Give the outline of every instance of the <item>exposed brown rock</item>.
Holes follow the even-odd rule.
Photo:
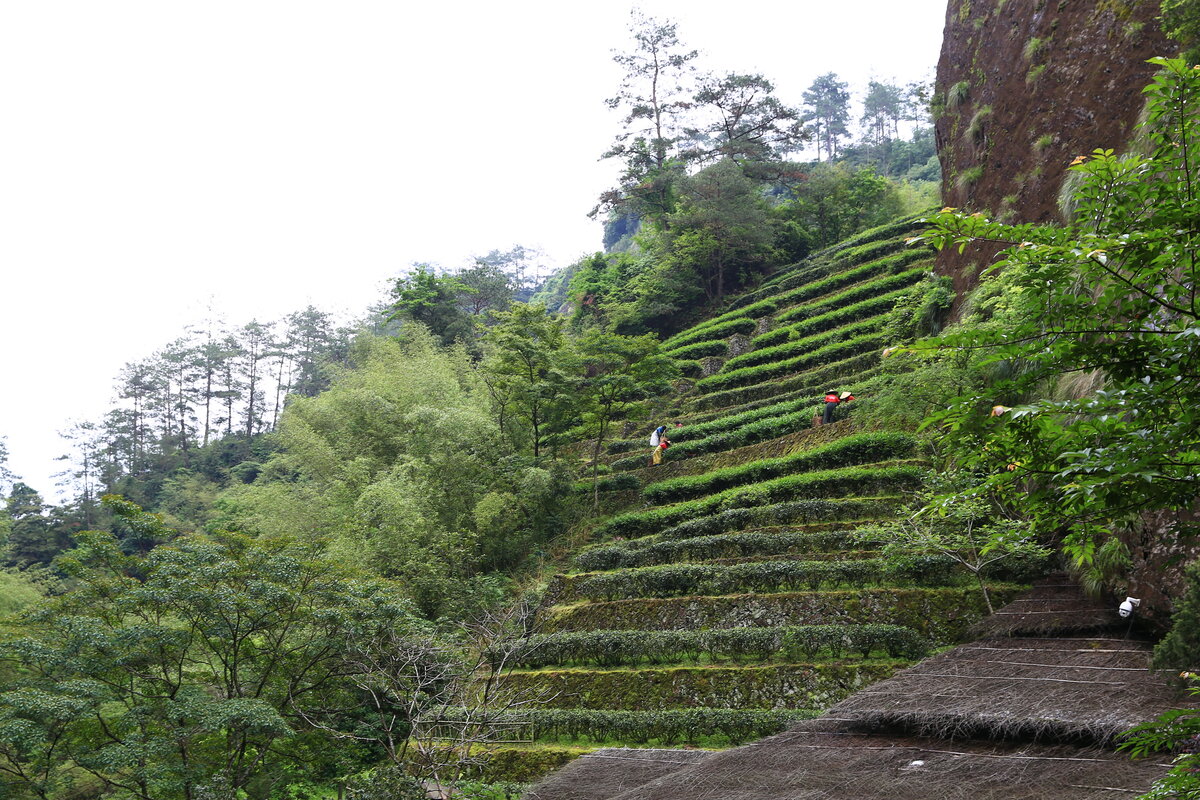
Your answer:
[[[1148,57],[1175,54],[1158,26],[1159,0],[993,0],[949,0],[935,95],[935,133],[943,174],[943,197],[947,205],[972,211],[986,211],[1012,222],[1048,222],[1057,218],[1057,197],[1071,159],[1099,148],[1124,149],[1143,108],[1141,91],[1154,73]],[[959,293],[975,285],[979,270],[992,262],[996,248],[943,252],[938,258],[938,271],[952,276]]]

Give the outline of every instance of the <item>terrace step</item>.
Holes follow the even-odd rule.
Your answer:
[[[632,473],[643,485],[685,475],[693,475],[763,459],[791,455],[852,434],[863,429],[852,418],[827,425],[814,427],[806,426],[794,431],[786,431],[767,439],[744,445],[686,457],[669,457],[662,463],[653,467],[647,464],[648,456],[643,459],[640,453],[638,461],[631,461],[627,469],[621,469],[619,464],[613,463],[614,474]]]
[[[845,437],[817,450],[796,453],[789,457],[763,460],[687,478],[656,482],[645,487],[641,494],[649,504],[661,507],[665,503],[687,503],[720,494],[734,493],[738,490],[751,490],[758,486],[769,487],[773,482],[802,476],[870,468],[882,471],[899,467],[928,466],[926,458],[914,457],[920,445],[914,438],[902,434],[886,437],[873,434],[863,434],[856,437]],[[820,491],[815,489],[815,496],[824,496]]]
[[[671,597],[697,595],[720,595],[745,592],[765,594],[846,587],[863,588],[868,585],[900,580],[890,564],[879,558],[877,553],[868,553],[865,557],[854,559],[810,559],[806,558],[761,560],[730,564],[704,564],[698,563],[615,569],[609,571],[555,576],[546,596],[563,605],[581,600],[606,601],[637,597]],[[935,574],[919,582],[927,585],[948,583]]]
[[[840,361],[828,364],[818,369],[804,371],[796,374],[779,377],[753,384],[699,395],[685,400],[685,407],[696,411],[712,409],[726,409],[751,401],[769,400],[785,393],[793,393],[801,391],[812,392],[817,399],[828,388],[826,384],[832,381],[840,384],[847,383],[856,375],[868,369],[877,369],[880,362],[880,353],[870,352],[849,357]]]
[[[642,510],[636,510],[609,518],[596,529],[597,535],[635,538],[676,528],[692,521],[724,515],[751,519],[771,508],[788,504],[800,511],[807,509],[813,521],[832,518],[838,503],[845,504],[884,493],[902,494],[916,488],[922,476],[921,461],[911,461],[870,464],[785,475],[761,482],[734,487],[698,498]]]
[[[935,642],[955,643],[972,624],[986,615],[986,606],[978,587],[947,587],[939,588],[875,588],[853,591],[799,592],[762,595],[750,594],[664,598],[643,598],[548,607],[539,613],[542,632],[597,630],[693,630],[742,627],[781,627],[790,625],[857,624],[881,623],[907,626]],[[1006,603],[1025,587],[999,583],[988,586],[994,603]]]
[[[648,708],[687,708],[699,706],[747,709],[808,709],[825,708],[845,698],[856,690],[890,676],[911,662],[893,661],[762,664],[747,666],[715,665],[647,667],[616,669],[515,671],[504,676],[503,686],[523,696],[550,698],[545,707],[566,708],[644,710]]]
[[[877,521],[873,519],[765,527],[679,540],[661,540],[656,536],[620,543],[589,547],[576,556],[576,563],[582,568],[592,570],[705,560],[709,558],[734,558],[761,555],[806,554],[812,557],[824,552],[845,547],[854,537],[845,528]]]

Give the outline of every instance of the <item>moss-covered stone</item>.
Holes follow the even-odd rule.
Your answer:
[[[624,709],[709,707],[777,709],[792,708],[826,708],[863,686],[888,677],[907,662],[895,661],[860,663],[845,661],[813,664],[782,664],[751,666],[709,666],[598,670],[550,670],[511,673],[505,680],[506,685],[535,696],[552,697],[551,705],[565,708]]]
[[[547,608],[543,613],[541,631],[546,633],[569,630],[664,630],[852,623],[856,624],[879,623],[909,626],[936,642],[949,643],[958,641],[968,627],[986,614],[986,607],[978,588],[948,588],[869,589],[860,591],[804,592],[763,595],[752,594],[711,597],[647,598]],[[1008,603],[1025,587],[1002,584],[990,587],[994,604]]]
[[[487,783],[530,783],[563,766],[578,757],[598,748],[591,747],[543,746],[530,747],[510,746],[499,748],[492,752],[486,763],[480,767],[478,777]]]

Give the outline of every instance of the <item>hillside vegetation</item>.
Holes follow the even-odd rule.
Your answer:
[[[832,425],[814,426],[826,388],[838,388],[868,399],[883,379],[885,346],[911,338],[917,319],[935,318],[944,305],[928,248],[903,243],[920,224],[909,219],[863,233],[783,270],[758,289],[731,301],[731,310],[666,339],[663,350],[699,376],[635,430],[640,438],[609,442],[602,506],[611,513],[589,526],[586,545],[570,555],[572,567],[551,579],[534,630],[505,682],[548,701],[527,717],[532,741],[562,745],[730,745],[780,730],[793,720],[806,718],[957,638],[987,611],[982,596],[946,556],[919,549],[881,554],[885,541],[858,533],[893,518],[923,482],[928,454],[917,436],[870,413],[870,399],[848,402]],[[657,421],[667,423],[671,444],[661,465],[650,465],[647,437]],[[1026,576],[997,571],[989,576],[995,597],[1010,597]]]

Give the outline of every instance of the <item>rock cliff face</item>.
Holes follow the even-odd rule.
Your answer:
[[[943,174],[943,198],[948,206],[992,213],[1007,222],[1044,222],[1057,218],[1057,197],[1070,160],[1100,147],[1121,150],[1128,140],[1142,110],[1141,90],[1154,72],[1145,59],[1174,52],[1158,27],[1159,0],[949,0],[934,100],[935,130]],[[990,263],[995,251],[944,254],[939,259],[939,271],[954,276],[957,289],[973,287],[978,269]]]
[[[1158,27],[1160,0],[949,0],[934,100],[935,132],[943,173],[943,199],[948,206],[990,213],[1007,222],[1048,222],[1059,218],[1058,197],[1071,159],[1099,148],[1124,149],[1143,110],[1142,91],[1154,72],[1147,58],[1177,53]],[[1184,588],[1182,567],[1196,558],[1198,547],[1180,542],[1176,514],[1145,514],[1141,525],[1123,535],[1133,562],[1123,584],[1109,589],[1143,598],[1140,616],[1149,624],[1163,628]],[[959,293],[974,286],[980,269],[993,262],[997,249],[941,252],[937,264],[938,271],[952,276]]]

